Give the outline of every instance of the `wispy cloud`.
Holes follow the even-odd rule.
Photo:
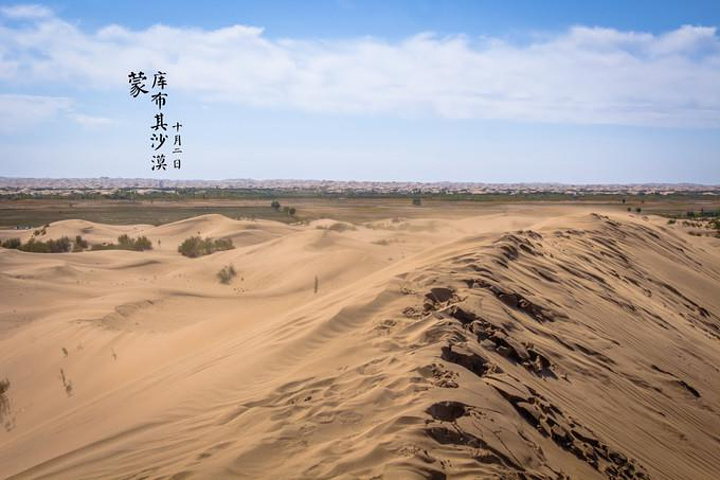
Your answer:
[[[79,124],[86,127],[99,127],[113,124],[114,123],[112,119],[106,117],[89,115],[80,113],[71,113],[67,115],[67,116],[74,121]]]
[[[15,19],[33,19],[50,17],[54,13],[48,8],[40,5],[32,4],[22,4],[18,5],[0,7],[0,14],[8,18]]]
[[[172,87],[209,101],[317,112],[403,116],[427,116],[455,119],[477,118],[519,121],[693,127],[720,127],[720,39],[715,27],[686,26],[660,34],[581,26],[522,45],[491,38],[475,39],[464,36],[440,36],[425,32],[394,43],[372,38],[321,41],[268,38],[261,28],[239,25],[213,30],[158,25],[144,30],[131,30],[114,24],[93,32],[85,32],[57,16],[35,16],[31,26],[0,26],[0,65],[6,64],[4,82],[11,84],[19,82],[65,84],[97,89],[119,89],[126,85],[128,71],[144,70],[149,77],[157,68],[168,72]],[[16,6],[6,9],[41,8]]]
[[[56,118],[58,114],[66,112],[72,107],[73,103],[71,99],[64,97],[60,97],[25,95],[0,94],[0,133],[19,133],[25,131],[29,128],[49,120]]]

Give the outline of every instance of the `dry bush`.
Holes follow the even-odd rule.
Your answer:
[[[220,251],[235,249],[232,240],[228,238],[213,240],[209,238],[202,238],[199,236],[193,236],[184,240],[178,248],[178,250],[181,254],[190,258],[196,258],[202,256],[211,254]]]
[[[92,250],[122,250],[139,251],[152,250],[152,242],[147,237],[143,236],[132,238],[125,234],[124,234],[120,236],[119,235],[117,244],[112,243],[106,244],[92,244]]]
[[[72,247],[71,240],[66,236],[64,236],[56,240],[52,239],[45,242],[35,240],[35,237],[31,238],[28,242],[17,248],[22,251],[34,253],[58,253],[69,252]]]
[[[22,244],[21,240],[18,238],[10,238],[5,240],[0,244],[3,248],[12,249],[19,249]]]
[[[217,275],[219,279],[221,284],[228,284],[237,276],[237,272],[232,264],[231,264],[224,267],[219,271]]]

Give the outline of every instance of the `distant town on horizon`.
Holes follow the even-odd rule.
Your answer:
[[[535,182],[501,183],[468,182],[370,181],[347,180],[253,179],[233,179],[213,180],[193,179],[113,178],[109,177],[87,178],[24,178],[0,177],[0,195],[24,191],[42,194],[42,189],[51,191],[94,190],[107,191],[119,189],[200,189],[211,188],[226,189],[273,190],[300,192],[317,192],[334,193],[351,192],[364,193],[368,192],[394,194],[428,193],[465,194],[510,194],[539,193],[588,194],[592,193],[623,194],[653,193],[660,194],[685,193],[703,193],[711,195],[720,195],[720,185],[688,183],[658,183],[654,182],[622,184],[578,184]]]

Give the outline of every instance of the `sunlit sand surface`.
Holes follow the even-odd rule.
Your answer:
[[[91,243],[114,241],[119,235],[146,236],[154,243],[151,252],[95,251],[42,255],[0,248],[0,378],[10,382],[0,397],[0,477],[91,479],[229,478],[624,479],[718,479],[720,466],[720,238],[693,235],[661,218],[567,206],[518,205],[503,212],[458,218],[396,218],[353,225],[328,219],[295,226],[264,220],[243,222],[212,214],[164,225],[112,226],[77,220],[58,221],[47,228],[46,238],[81,235]],[[185,238],[195,235],[231,239],[237,248],[190,260],[176,250]],[[238,274],[228,285],[218,282],[217,272],[231,263]],[[17,237],[17,231],[5,230],[0,238]]]

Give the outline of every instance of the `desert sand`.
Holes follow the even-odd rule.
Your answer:
[[[694,236],[663,218],[579,207],[515,205],[502,212],[457,219],[426,218],[390,219],[351,226],[328,219],[302,225],[233,220],[215,214],[159,226],[113,226],[68,219],[48,226],[47,238],[81,235],[91,242],[114,241],[119,234],[147,235],[155,249],[144,252],[112,251],[42,254],[0,249],[0,378],[10,382],[0,401],[0,477],[90,479],[272,478],[581,479],[720,479],[720,239]],[[195,235],[232,239],[237,248],[190,260],[176,250],[183,239]],[[231,263],[239,274],[228,286],[219,283],[216,273]],[[1,231],[0,238],[18,236],[18,231]]]

